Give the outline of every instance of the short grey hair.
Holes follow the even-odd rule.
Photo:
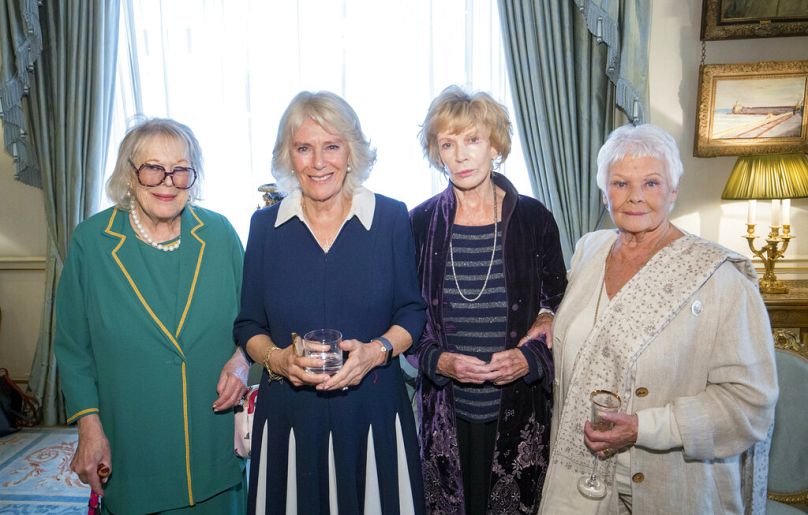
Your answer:
[[[347,173],[343,187],[349,195],[368,178],[372,167],[376,160],[376,150],[370,146],[370,142],[363,133],[357,114],[351,106],[341,97],[328,91],[310,92],[304,91],[297,94],[290,103],[281,118],[273,151],[272,166],[272,173],[282,190],[290,192],[300,187],[299,183],[292,166],[291,149],[295,133],[306,120],[310,119],[316,122],[326,131],[340,136],[345,140],[349,150],[348,161],[351,171]]]
[[[130,161],[135,162],[135,158],[142,148],[144,143],[152,137],[158,137],[182,143],[185,147],[186,158],[197,173],[197,179],[189,190],[189,202],[201,199],[201,185],[204,177],[202,153],[201,148],[192,130],[187,126],[172,119],[158,118],[150,118],[139,121],[129,129],[120,144],[114,169],[106,184],[106,191],[109,198],[118,208],[129,211],[130,207],[129,197],[133,184],[137,183],[136,173]]]
[[[670,183],[675,191],[683,172],[683,166],[678,147],[674,139],[669,133],[657,126],[650,124],[633,125],[627,124],[616,129],[610,134],[598,153],[597,162],[597,184],[601,191],[606,195],[610,167],[615,163],[627,157],[639,158],[644,157],[649,157],[657,159],[663,162]]]

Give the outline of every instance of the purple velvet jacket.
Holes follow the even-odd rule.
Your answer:
[[[423,367],[422,359],[431,347],[448,350],[443,316],[443,282],[456,204],[451,184],[446,190],[410,211],[415,238],[422,295],[427,303],[427,324],[421,339],[412,346],[408,358],[419,370],[417,386],[420,412],[420,435],[426,505],[430,513],[461,514],[465,512],[462,480],[456,436],[454,402],[451,383],[441,386],[430,380]],[[547,466],[552,400],[553,369],[551,354],[542,341],[531,341],[526,344],[544,370],[541,379],[531,385],[520,379],[504,387],[502,391],[490,487],[488,513],[536,513]],[[530,327],[542,307],[556,311],[566,287],[566,273],[556,224],[550,212],[537,200],[519,194],[504,176],[494,174],[495,184],[506,192],[502,210],[502,244],[508,307],[506,349],[514,348]]]

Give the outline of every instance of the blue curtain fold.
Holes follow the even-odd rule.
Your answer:
[[[42,400],[44,423],[48,425],[62,423],[66,420],[52,345],[54,322],[53,297],[73,230],[83,220],[97,211],[103,191],[103,181],[112,115],[118,32],[119,3],[100,0],[63,0],[43,2],[39,13],[43,52],[32,73],[25,115],[31,149],[40,170],[47,225],[47,269],[41,327],[28,387]]]
[[[597,42],[605,44],[608,50],[605,71],[610,80],[616,86],[616,106],[635,124],[647,122],[648,111],[648,47],[651,0],[572,0],[583,15],[589,32],[594,36]]]
[[[39,18],[39,6],[37,0],[8,0],[0,4],[0,117],[3,122],[3,138],[5,150],[13,157],[15,165],[15,178],[26,184],[41,188],[41,177],[34,153],[30,145],[24,111],[24,103],[30,88],[31,74],[42,50],[42,37]]]
[[[570,261],[576,241],[584,234],[598,228],[605,215],[600,192],[595,182],[597,152],[608,134],[614,128],[615,105],[622,88],[611,79],[620,76],[621,61],[615,51],[623,40],[619,26],[602,17],[595,16],[596,35],[591,32],[586,14],[598,12],[595,8],[577,8],[573,1],[499,0],[500,17],[514,100],[516,125],[520,135],[534,193],[553,213],[559,226],[562,247],[566,263]],[[635,104],[632,99],[630,105],[639,117],[645,114],[645,109],[641,99]],[[608,0],[602,0],[599,4],[618,5]],[[642,52],[632,52],[634,61]],[[647,57],[642,72],[647,74]],[[616,45],[602,44],[612,40]],[[647,23],[647,19],[632,24]],[[633,86],[622,91],[634,91]]]

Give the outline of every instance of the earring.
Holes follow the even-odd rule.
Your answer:
[[[346,167],[346,173],[351,173],[352,169],[351,165],[349,163]]]

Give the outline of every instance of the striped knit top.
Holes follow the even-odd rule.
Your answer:
[[[444,284],[444,319],[448,346],[451,351],[474,356],[486,362],[490,361],[492,353],[504,350],[506,337],[507,300],[502,255],[502,236],[501,225],[497,226],[496,248],[491,262],[494,240],[494,224],[485,226],[466,226],[454,225],[452,239],[453,268],[451,258],[447,262]],[[473,384],[453,382],[456,416],[469,422],[479,423],[492,421],[498,418],[501,388],[491,383]],[[474,299],[483,290],[479,298],[473,302],[464,299],[457,290],[458,283],[466,299]],[[489,263],[492,269],[488,275]]]

